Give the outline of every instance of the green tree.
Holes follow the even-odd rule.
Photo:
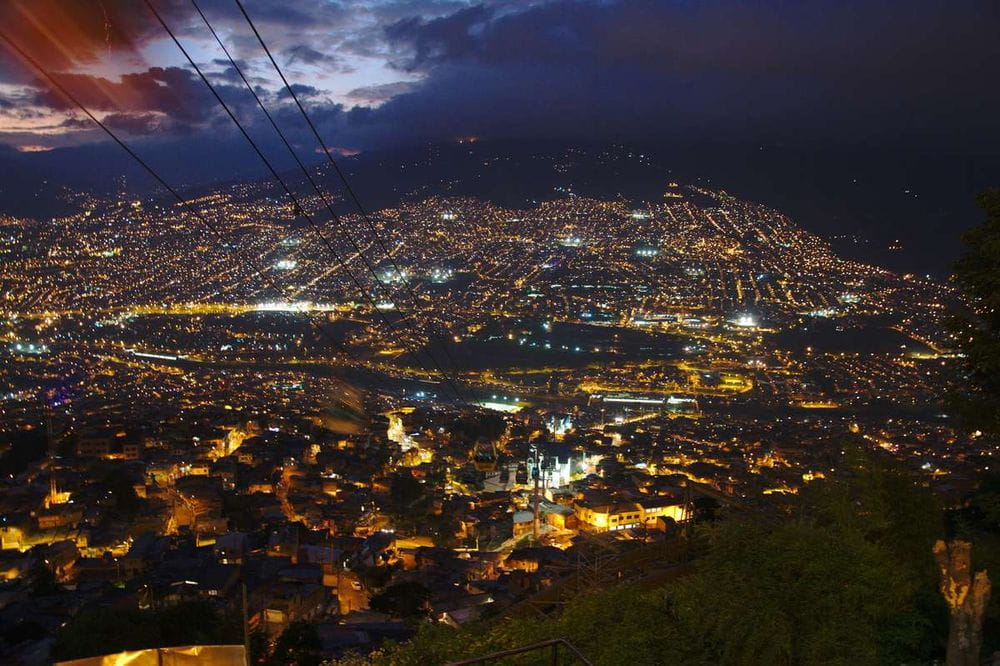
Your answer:
[[[947,628],[946,610],[936,592],[937,576],[931,548],[944,531],[942,511],[931,492],[906,471],[879,454],[854,450],[845,459],[848,474],[843,479],[817,481],[806,487],[792,517],[771,522],[760,519],[729,519],[712,532],[713,547],[697,574],[677,583],[671,590],[672,612],[687,633],[684,643],[695,645],[717,663],[748,663],[758,660],[774,663],[896,663],[930,659],[939,653]]]
[[[847,479],[811,483],[789,516],[750,515],[732,516],[700,529],[710,546],[694,573],[657,588],[634,585],[596,591],[573,599],[556,619],[530,618],[484,622],[455,631],[436,625],[423,625],[408,645],[387,648],[373,663],[401,666],[446,662],[560,636],[569,640],[595,664],[621,664],[624,655],[635,664],[839,664],[926,663],[941,658],[947,617],[938,595],[931,546],[942,530],[942,514],[929,490],[876,454],[852,454]]]
[[[266,664],[267,662],[270,645],[266,632],[259,628],[249,633],[248,659],[251,664]]]
[[[506,430],[507,424],[500,415],[490,412],[464,414],[449,425],[448,430],[452,438],[463,442],[470,443],[483,439],[493,441],[499,438]]]
[[[898,570],[890,551],[865,539],[860,531],[840,526],[822,526],[798,519],[772,526],[758,520],[736,520],[718,527],[709,556],[696,574],[678,582],[667,594],[668,609],[678,631],[678,657],[682,662],[707,660],[719,664],[809,664],[832,663],[859,664],[898,663],[911,655],[921,635],[899,630],[921,620],[910,617],[913,606],[914,584]]]
[[[429,599],[429,591],[420,583],[413,581],[402,581],[388,586],[381,592],[371,598],[369,604],[372,609],[399,618],[413,618],[428,614],[426,606]]]
[[[963,234],[965,251],[954,267],[954,279],[967,296],[969,309],[953,319],[958,347],[964,356],[965,384],[951,396],[952,408],[970,430],[978,430],[987,442],[1000,442],[1000,189],[994,188],[980,195],[977,202],[986,215],[983,223]],[[972,542],[972,571],[986,570],[995,580],[1000,569],[1000,474],[987,471],[980,477],[977,490],[970,495],[962,509],[951,513],[954,537]],[[986,609],[983,631],[983,652],[987,654],[1000,649],[1000,596],[994,590]]]
[[[963,508],[952,516],[957,529],[964,532],[971,531],[989,532],[1000,534],[1000,473],[994,470],[983,473],[980,477],[977,488],[966,498]]]
[[[721,505],[718,501],[711,497],[699,496],[692,501],[693,517],[696,522],[714,521],[717,517]]]
[[[456,541],[455,537],[461,526],[461,521],[456,515],[445,512],[439,515],[431,515],[427,516],[426,524],[431,533],[432,539],[434,544],[439,547],[449,547]]]
[[[16,476],[24,472],[31,463],[44,457],[47,449],[47,442],[44,429],[25,432],[21,431],[3,433],[0,437],[0,449],[3,453],[0,457],[0,475],[7,476]]]
[[[388,584],[394,574],[402,568],[401,564],[397,562],[396,564],[358,567],[354,569],[355,573],[366,588],[372,590],[380,589]]]
[[[421,483],[409,473],[400,473],[393,477],[390,483],[390,498],[394,506],[401,509],[405,508],[421,499],[425,491],[424,485]]]
[[[31,589],[33,594],[41,596],[56,594],[62,591],[62,587],[58,583],[55,574],[45,561],[37,558],[29,570],[28,575],[31,581]]]
[[[290,624],[282,633],[277,640],[270,656],[266,661],[267,666],[317,666],[323,661],[321,653],[322,645],[315,627],[307,622],[299,621]]]
[[[986,214],[985,222],[963,234],[965,251],[954,267],[954,279],[969,299],[970,311],[956,317],[955,324],[958,346],[964,355],[967,384],[961,393],[953,398],[955,408],[969,426],[995,438],[1000,436],[1000,189],[992,189],[980,195],[976,201]]]
[[[135,481],[127,472],[120,469],[115,469],[103,479],[102,486],[111,494],[112,502],[106,515],[107,520],[114,519],[130,521],[136,516],[143,505],[143,501],[135,491]]]
[[[242,636],[238,627],[233,627],[224,616],[217,612],[213,606],[204,601],[190,601],[166,607],[156,613],[153,620],[158,628],[164,645],[212,644],[221,642],[242,643]]]
[[[110,608],[97,608],[84,611],[76,615],[56,633],[52,656],[56,660],[66,660],[107,654],[128,650],[137,650],[160,646],[160,636],[159,627],[149,620],[148,614],[137,610],[122,610]]]
[[[133,650],[183,645],[212,644],[242,644],[242,636],[238,623],[231,622],[215,611],[211,604],[204,601],[196,600],[174,605],[161,610],[142,611],[137,609],[97,608],[88,609],[74,616],[56,633],[52,656],[55,660],[67,660]]]

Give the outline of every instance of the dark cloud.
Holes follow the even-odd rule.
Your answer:
[[[56,79],[69,90],[87,107],[95,110],[125,113],[132,112],[157,112],[166,114],[182,123],[200,122],[206,119],[214,110],[215,100],[204,85],[193,72],[177,67],[153,67],[144,72],[125,74],[117,81],[85,74],[56,74]],[[56,91],[41,89],[36,97],[35,103],[58,109],[75,109],[75,105]]]
[[[149,113],[133,114],[115,113],[104,116],[102,120],[110,129],[133,135],[146,135],[155,133],[164,127],[164,116],[157,114]]]
[[[1000,60],[994,30],[1000,23],[1000,5],[986,0],[973,0],[960,6],[924,1],[901,4],[863,0],[748,3],[735,0],[704,3],[593,0],[589,2],[550,1],[516,12],[508,6],[475,6],[438,18],[408,17],[385,28],[394,67],[428,75],[420,88],[385,104],[357,129],[370,138],[384,131],[397,141],[397,126],[442,138],[460,133],[649,140],[700,132],[705,136],[747,140],[824,141],[922,141],[969,146],[988,141],[995,149],[999,140],[989,108],[1000,105],[1000,90],[982,83],[1000,77]]]
[[[291,65],[298,62],[310,65],[336,60],[332,56],[323,53],[306,45],[302,44],[285,49],[284,54],[286,58],[285,63]]]
[[[446,16],[427,20],[419,16],[401,19],[385,28],[385,34],[390,43],[405,48],[405,55],[395,63],[397,67],[408,70],[425,69],[431,66],[471,56],[481,48],[480,38],[495,13],[481,5],[460,10]]]
[[[437,18],[409,17],[386,26],[384,35],[400,56],[399,67],[424,71],[441,64],[472,62],[488,65],[540,62],[579,66],[625,65],[645,71],[697,75],[725,73],[766,77],[795,73],[822,76],[853,73],[853,67],[916,69],[927,73],[931,62],[947,67],[965,55],[995,53],[997,44],[988,37],[1000,18],[1000,7],[988,0],[971,0],[960,8],[922,0],[902,4],[861,0],[746,3],[739,0],[724,0],[708,3],[660,2],[651,0],[583,1],[561,0],[525,6],[523,11],[500,10],[502,6],[478,5]]]
[[[211,69],[202,65],[202,70],[213,82],[220,82],[228,84],[233,84],[237,86],[244,85],[236,69],[228,60],[219,58],[211,60]],[[252,82],[264,83],[266,81],[258,77],[254,77],[251,72],[252,70],[251,66],[247,61],[237,59],[235,62],[245,76]]]
[[[383,103],[399,95],[414,91],[418,86],[415,82],[409,81],[398,81],[378,85],[355,88],[347,93],[347,97],[357,103],[368,105],[375,105]]]
[[[93,121],[88,118],[68,117],[60,123],[60,126],[65,128],[89,130],[95,128]]]
[[[266,23],[293,28],[301,28],[336,24],[350,17],[351,11],[347,5],[333,0],[304,0],[276,2],[272,0],[244,0],[243,5],[255,23]]]
[[[32,100],[34,96],[34,92],[29,88],[17,88],[4,93],[0,93],[0,109],[24,109]]]
[[[323,92],[316,88],[305,84],[292,83],[290,87],[296,96],[300,99],[307,99],[319,96]],[[284,100],[290,100],[291,96],[287,89],[283,88],[278,91],[277,98]]]
[[[1000,107],[1000,89],[987,83],[1000,78],[999,4],[992,0],[945,4],[930,0],[800,0],[691,2],[676,0],[495,0],[473,5],[455,0],[407,0],[340,3],[329,0],[248,0],[248,9],[314,117],[331,144],[362,148],[395,146],[465,135],[583,140],[780,142],[807,145],[850,143],[874,146],[899,145],[985,151],[1000,151],[1000,134],[995,131],[995,109]],[[135,134],[145,127],[161,137],[218,123],[220,113],[204,85],[187,68],[141,66],[119,80],[78,73],[60,75],[87,103],[104,112],[130,115]],[[125,54],[163,34],[138,5],[124,0],[102,0],[119,34],[104,35],[105,23],[91,15],[99,0],[38,0],[63,22],[81,15],[81,26],[65,28],[84,45],[79,56],[61,61],[68,69],[109,49]],[[293,133],[301,123],[233,3],[205,3],[205,10],[278,118],[288,121]],[[336,76],[350,63],[368,66],[381,58],[413,80],[356,87],[343,98],[364,106],[348,109],[329,100]],[[216,58],[206,71],[250,122],[262,122],[229,63]],[[211,39],[185,0],[159,2],[185,40]],[[66,109],[66,104],[29,76],[18,80],[41,90],[29,99],[35,105]],[[29,7],[27,0],[18,0],[0,10],[0,20],[17,18],[10,6]],[[0,97],[0,110],[8,114],[19,102]],[[9,69],[0,63],[0,80],[12,81]]]
[[[285,65],[290,66],[298,64],[319,67],[328,72],[347,73],[354,71],[343,59],[330,53],[318,50],[306,44],[299,44],[282,50],[285,58]]]

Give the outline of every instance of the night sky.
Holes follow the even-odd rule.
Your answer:
[[[834,150],[878,159],[906,153],[977,165],[1000,156],[1000,4],[993,0],[932,1],[928,0],[681,1],[621,0],[470,2],[422,0],[335,2],[327,0],[248,0],[244,3],[330,144],[343,152],[395,149],[464,137],[663,146],[680,143],[727,155],[719,146],[755,146],[823,155]],[[199,177],[234,170],[249,159],[214,100],[140,0],[12,0],[0,5],[1,29],[54,72],[116,131],[156,154],[167,173],[192,173],[184,160],[197,159]],[[44,151],[69,174],[107,151],[105,137],[9,52],[0,51],[0,165],[25,164]],[[312,150],[305,128],[232,0],[200,0],[199,4],[296,142]],[[262,118],[188,0],[157,0],[156,5],[247,123],[267,142]]]

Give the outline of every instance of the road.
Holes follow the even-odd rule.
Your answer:
[[[343,570],[338,577],[337,586],[337,596],[339,604],[339,610],[341,614],[346,614],[352,611],[359,610],[367,610],[369,607],[367,592],[363,589],[355,589],[355,586],[361,587],[360,581],[355,573],[348,570]]]

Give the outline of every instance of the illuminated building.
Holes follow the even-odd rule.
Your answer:
[[[687,518],[684,504],[670,498],[650,498],[635,502],[617,502],[601,504],[592,504],[584,500],[575,501],[573,509],[582,527],[598,532],[615,531],[646,526],[652,527],[658,518],[670,518],[680,523]]]

